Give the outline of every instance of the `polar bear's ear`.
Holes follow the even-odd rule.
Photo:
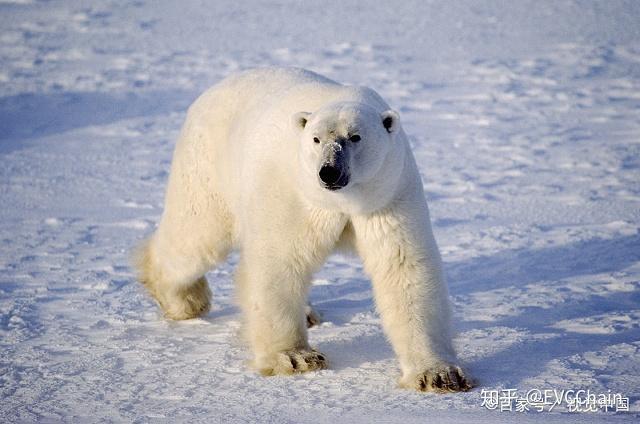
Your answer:
[[[294,128],[299,129],[304,129],[311,114],[312,113],[306,112],[299,112],[295,114],[294,114],[292,118],[292,121]]]
[[[393,133],[395,131],[399,128],[399,114],[395,111],[390,109],[381,113],[382,124],[389,133]]]

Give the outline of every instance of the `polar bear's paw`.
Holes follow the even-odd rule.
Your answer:
[[[157,298],[163,310],[166,317],[175,320],[184,320],[199,317],[204,315],[210,310],[210,303],[211,293],[206,278],[202,277],[190,286],[174,291],[167,291],[160,294]]]
[[[305,372],[327,368],[327,362],[325,356],[319,352],[312,349],[308,350],[304,349],[294,349],[276,353],[269,366],[264,366],[259,368],[260,373],[265,376],[280,375],[287,375]]]
[[[400,385],[405,388],[409,388],[424,392],[444,393],[459,392],[465,392],[470,390],[474,385],[472,380],[466,376],[463,370],[459,366],[445,364],[444,365],[432,368],[411,377],[402,379]]]

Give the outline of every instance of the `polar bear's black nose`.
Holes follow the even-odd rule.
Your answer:
[[[321,180],[324,184],[325,188],[332,191],[338,190],[348,185],[350,179],[348,171],[343,168],[343,167],[327,164],[321,167],[319,172],[319,176]]]
[[[335,185],[339,180],[341,176],[341,170],[334,166],[330,165],[325,165],[320,169],[319,176],[320,178],[326,185],[331,186]]]

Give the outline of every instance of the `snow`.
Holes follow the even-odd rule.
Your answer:
[[[202,1],[1,1],[0,6],[0,412],[1,421],[382,422],[460,421],[465,422],[612,422],[637,420],[640,415],[640,55],[640,3],[631,1],[385,2],[328,1],[323,3]],[[159,217],[174,142],[190,102],[208,86],[235,70],[264,65],[302,66],[341,81],[373,86],[400,112],[419,163],[455,309],[456,347],[480,387],[469,393],[447,395],[419,394],[395,388],[399,370],[376,313],[369,284],[357,259],[334,255],[316,277],[310,298],[325,322],[310,331],[310,341],[330,358],[329,370],[292,377],[260,378],[246,367],[247,350],[238,343],[239,312],[235,305],[231,278],[237,255],[208,275],[215,306],[207,317],[186,322],[168,322],[137,283],[128,262],[132,247],[152,231]],[[532,389],[588,389],[596,393],[619,393],[630,398],[630,413],[570,413],[566,407],[543,413],[492,412],[481,406],[481,389],[511,389],[523,394]]]

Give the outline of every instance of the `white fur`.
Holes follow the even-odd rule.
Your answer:
[[[343,86],[311,72],[297,69],[268,68],[249,71],[228,78],[206,92],[190,107],[175,153],[167,190],[165,211],[158,229],[139,255],[140,277],[170,317],[180,319],[199,315],[208,304],[209,291],[196,284],[209,269],[224,259],[232,247],[241,250],[241,259],[236,276],[238,296],[246,321],[246,334],[254,354],[254,366],[264,374],[290,373],[324,367],[324,357],[308,345],[305,315],[306,299],[311,276],[337,245],[353,248],[360,255],[373,283],[375,298],[385,329],[399,359],[402,371],[401,385],[422,390],[464,390],[471,387],[458,367],[451,344],[449,300],[418,171],[398,116],[371,88]],[[321,185],[317,175],[325,149],[349,149],[350,183],[339,191],[329,191]],[[360,143],[332,144],[335,137],[347,138],[352,132],[361,135]],[[461,381],[438,386],[437,378]],[[392,125],[385,129],[383,118],[391,117]],[[317,136],[323,143],[313,143]]]

